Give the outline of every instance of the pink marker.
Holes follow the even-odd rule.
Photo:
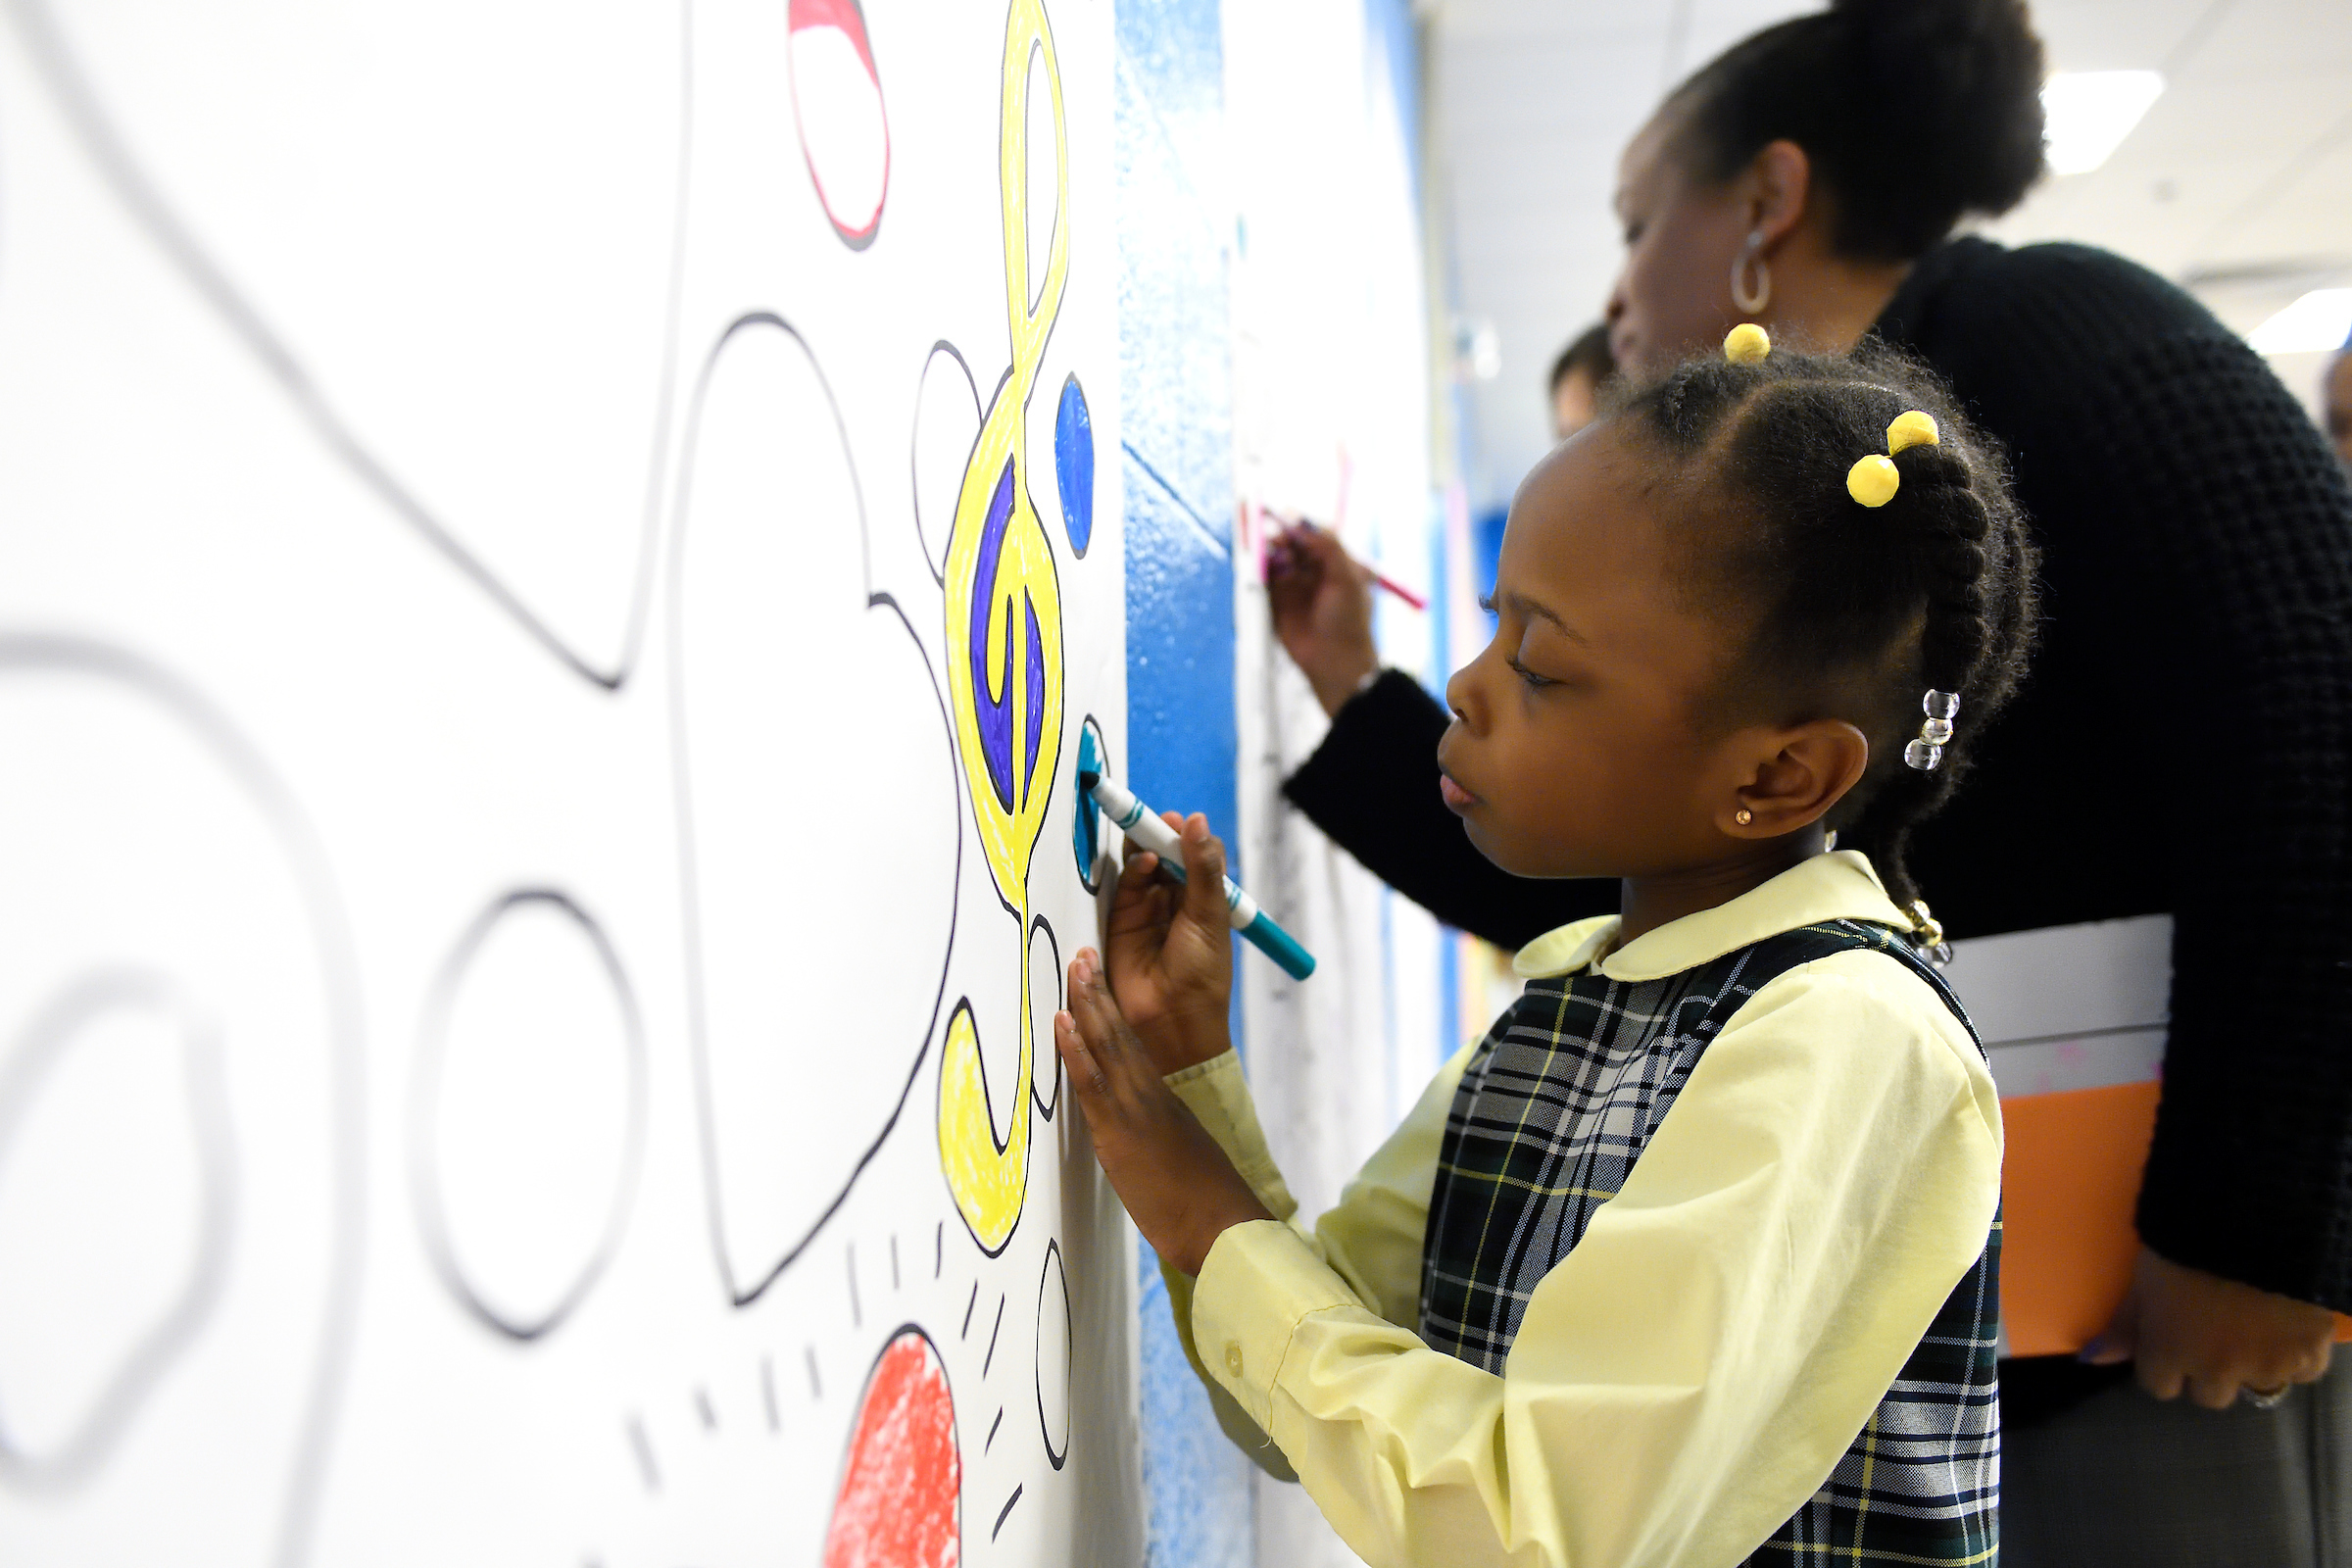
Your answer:
[[[1371,574],[1374,584],[1391,592],[1416,611],[1427,611],[1427,600],[1379,571],[1372,569]]]

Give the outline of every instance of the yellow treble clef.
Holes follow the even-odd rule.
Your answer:
[[[1029,975],[1032,923],[1027,876],[1052,794],[1062,721],[1062,622],[1055,562],[1027,486],[1026,410],[1066,279],[1068,169],[1061,79],[1041,0],[1011,0],[1004,52],[999,166],[1012,368],[989,409],[961,484],[946,559],[947,660],[957,743],[976,825],[1000,897],[1019,922],[1021,977],[1017,1064],[1008,1135],[998,1142],[972,1008],[961,1002],[951,1018],[942,1056],[938,1120],[943,1169],[959,1210],[982,1249],[993,1255],[1005,1245],[1021,1212],[1027,1182],[1033,1043]],[[1029,300],[1027,131],[1032,60],[1038,60],[1051,100],[1055,171],[1055,215],[1042,287],[1033,307]]]

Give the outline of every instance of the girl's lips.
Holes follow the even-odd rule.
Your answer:
[[[1442,798],[1448,808],[1458,813],[1464,813],[1480,802],[1478,797],[1464,789],[1448,775],[1441,772],[1440,787]]]

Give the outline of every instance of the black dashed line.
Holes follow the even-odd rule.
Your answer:
[[[854,1327],[862,1326],[861,1311],[858,1286],[854,1245],[846,1249],[848,1281]]]
[[[648,1492],[659,1492],[661,1488],[660,1475],[649,1438],[639,1417],[631,1416],[627,1424],[628,1436],[639,1465],[643,1482]]]
[[[1001,1511],[991,1532],[991,1541],[994,1542],[1001,1531],[1004,1522],[1021,1494],[1022,1488],[1017,1485]]]
[[[991,1446],[1004,1418],[1004,1408],[1001,1405],[984,1443],[984,1455],[988,1452]]]
[[[934,1279],[940,1278],[944,1267],[944,1221],[940,1221],[935,1232],[935,1262]]]
[[[771,1358],[763,1356],[761,1364],[761,1379],[763,1399],[768,1428],[772,1432],[780,1431],[780,1420],[773,1375]]]
[[[968,1338],[968,1331],[977,1298],[978,1282],[975,1280],[959,1333],[959,1339]]]
[[[811,1343],[805,1349],[806,1361],[812,1396],[819,1400],[823,1398],[816,1356]]]
[[[714,1409],[706,1389],[698,1387],[695,1393],[695,1400],[705,1431],[715,1431],[717,1423]]]
[[[891,1276],[893,1292],[898,1291],[901,1287],[901,1278],[898,1242],[894,1232],[890,1239]]]
[[[993,1355],[999,1340],[1005,1306],[1005,1298],[1001,1295],[1000,1303],[987,1353],[984,1357],[983,1376],[987,1376],[993,1361]]]

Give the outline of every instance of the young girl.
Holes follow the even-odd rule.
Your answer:
[[[1520,876],[1621,878],[1623,913],[1555,929],[1517,955],[1526,992],[1482,1040],[1453,1058],[1330,1213],[1303,1229],[1259,1132],[1225,1026],[1230,962],[1217,845],[1199,816],[1182,825],[1187,886],[1154,882],[1152,856],[1128,860],[1100,960],[1079,953],[1055,1034],[1103,1168],[1166,1270],[1179,1328],[1229,1427],[1276,1473],[1294,1470],[1347,1543],[1374,1566],[1991,1563],[1997,1556],[1996,1274],[2001,1130],[1994,1088],[1965,1016],[1914,947],[1941,940],[1903,868],[1905,835],[1950,792],[1970,738],[2017,681],[2033,619],[2033,553],[1999,468],[1922,371],[1889,356],[1761,356],[1762,333],[1740,327],[1721,360],[1686,366],[1629,400],[1541,464],[1515,496],[1497,575],[1494,642],[1449,683],[1442,792],[1485,856]]]

